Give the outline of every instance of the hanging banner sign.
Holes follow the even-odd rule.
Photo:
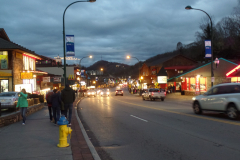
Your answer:
[[[211,58],[212,57],[211,50],[211,40],[205,40],[205,58]]]
[[[75,56],[74,43],[74,35],[66,35],[66,56]]]
[[[86,70],[81,70],[81,77],[84,77],[84,71]]]

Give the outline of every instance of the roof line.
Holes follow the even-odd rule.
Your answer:
[[[194,69],[180,75],[176,77],[171,77],[174,78],[179,78],[181,76],[191,72],[198,69],[203,67],[211,63],[212,62],[210,62],[206,64]],[[235,65],[239,65],[223,58],[218,58],[224,60]],[[169,80],[170,80],[170,79],[169,78]]]

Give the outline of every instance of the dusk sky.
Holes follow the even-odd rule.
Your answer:
[[[155,0],[98,0],[93,3],[78,3],[74,4],[67,9],[65,16],[65,29],[66,35],[75,35],[75,55],[79,59],[88,55],[93,55],[93,59],[85,59],[80,63],[85,66],[89,66],[98,61],[102,59],[107,61],[123,63],[131,65],[137,63],[136,59],[127,60],[126,55],[136,56],[139,60],[143,61],[155,55],[175,50],[178,42],[188,44],[195,41],[195,32],[199,31],[199,25],[204,17],[207,17],[203,12],[194,10],[184,10],[187,5],[204,10],[214,18],[214,22],[218,22],[222,18],[231,14],[233,10],[238,4],[240,0],[222,0],[218,1],[214,0]],[[4,28],[11,41],[23,46],[39,54],[53,58],[58,55],[63,57],[63,13],[66,7],[74,1],[70,0],[1,0],[0,7],[0,28]],[[67,63],[77,63],[80,61],[67,61]]]

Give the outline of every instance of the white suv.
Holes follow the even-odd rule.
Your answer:
[[[213,111],[222,112],[226,113],[229,118],[232,119],[237,119],[239,114],[240,108],[240,84],[238,83],[223,83],[225,84],[221,84],[213,86],[212,88],[202,95],[197,96],[193,98],[193,109],[196,114],[201,114],[203,110],[209,111]]]

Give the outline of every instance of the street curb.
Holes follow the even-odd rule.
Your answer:
[[[78,123],[80,127],[85,140],[86,140],[86,142],[90,150],[90,152],[91,152],[94,159],[95,160],[101,160],[101,159],[98,154],[96,150],[95,149],[95,148],[89,139],[89,138],[83,126],[83,124],[82,124],[77,112],[77,108],[75,111],[75,115],[77,119]],[[83,98],[81,98],[76,104],[76,108],[77,106],[81,101]]]

